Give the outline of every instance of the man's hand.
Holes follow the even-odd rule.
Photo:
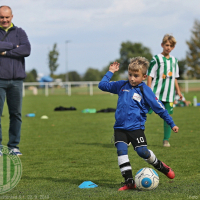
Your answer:
[[[110,65],[109,70],[110,72],[114,73],[119,70],[119,66],[120,64],[118,62],[114,62],[114,63]]]
[[[171,129],[176,133],[178,133],[179,129],[179,127],[175,126]]]
[[[6,50],[5,52],[1,52],[0,55],[5,55],[6,54]]]

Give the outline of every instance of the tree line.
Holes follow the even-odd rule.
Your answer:
[[[75,71],[68,72],[68,81],[100,81],[104,75],[108,71],[109,65],[115,61],[120,62],[120,68],[119,72],[115,73],[112,80],[119,80],[120,76],[120,73],[124,73],[127,69],[129,62],[130,58],[140,56],[146,57],[150,61],[153,55],[152,54],[150,48],[146,47],[141,43],[134,43],[130,41],[126,41],[121,43],[120,51],[120,55],[118,59],[114,60],[101,70],[95,69],[91,67],[87,69],[84,75],[82,76]],[[179,69],[180,79],[185,79],[185,74],[188,79],[200,79],[200,20],[195,20],[193,28],[191,32],[191,39],[185,42],[188,46],[188,50],[184,59],[179,60]],[[48,54],[48,64],[50,71],[50,76],[55,79],[61,79],[62,81],[66,81],[66,73],[55,75],[54,73],[59,66],[58,62],[59,52],[57,49],[57,44],[55,43],[52,50]],[[37,76],[37,71],[34,69],[28,72],[27,71],[27,76],[25,80],[27,82],[36,82]]]

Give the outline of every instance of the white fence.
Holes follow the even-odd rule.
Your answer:
[[[27,95],[26,94],[26,87],[33,87],[30,89],[34,92],[32,93],[36,95],[39,93],[37,92],[35,92],[39,89],[37,88],[42,89],[46,92],[44,92],[45,96],[48,96],[49,94],[49,90],[52,88],[56,88],[54,87],[58,86],[65,89],[65,93],[69,96],[73,95],[72,94],[72,88],[73,86],[78,87],[89,87],[89,95],[93,95],[93,86],[96,85],[96,87],[99,83],[99,81],[92,81],[94,82],[86,81],[82,82],[78,81],[78,82],[44,82],[24,82],[23,85],[23,96]]]
[[[99,81],[95,81],[91,82],[89,81],[85,81],[83,82],[49,82],[51,83],[46,82],[40,83],[42,82],[24,82],[23,85],[23,97],[27,94],[35,94],[33,95],[41,94],[47,96],[51,94],[65,94],[69,96],[73,94],[72,90],[77,91],[76,93],[79,94],[83,93],[86,94],[92,95],[96,93],[103,93],[102,91],[97,88]],[[200,91],[200,80],[179,80],[178,82],[181,87],[181,91],[187,93],[190,91]],[[80,92],[83,91],[85,92]]]
[[[182,91],[184,88],[184,92],[187,93],[188,93],[188,92],[193,90],[194,91],[200,91],[200,80],[178,80],[179,85],[183,84],[186,86],[182,87]],[[190,84],[190,88],[189,90],[189,86]]]

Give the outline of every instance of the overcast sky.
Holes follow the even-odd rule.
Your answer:
[[[171,53],[180,60],[185,57],[188,48],[185,41],[190,39],[195,18],[200,20],[200,0],[103,0],[9,0],[1,0],[1,5],[8,5],[12,8],[14,17],[13,22],[16,26],[21,27],[25,30],[31,43],[32,51],[30,56],[26,60],[26,72],[34,68],[39,72],[49,76],[48,60],[47,59],[48,52],[52,49],[54,43],[57,43],[60,55],[58,60],[59,66],[55,74],[65,73],[67,71],[76,71],[81,75],[90,67],[95,68],[100,70],[119,57],[120,44],[127,41],[136,42],[140,42],[145,46],[150,48],[153,55],[160,53],[162,50],[160,44],[164,34],[169,33],[174,35],[177,40],[177,46]],[[71,41],[67,45],[67,40]]]

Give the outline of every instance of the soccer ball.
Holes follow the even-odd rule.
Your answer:
[[[152,190],[156,188],[158,186],[159,182],[159,177],[155,170],[154,170],[150,168],[144,168],[140,169],[136,174],[135,177],[135,183],[138,189],[143,190]]]

